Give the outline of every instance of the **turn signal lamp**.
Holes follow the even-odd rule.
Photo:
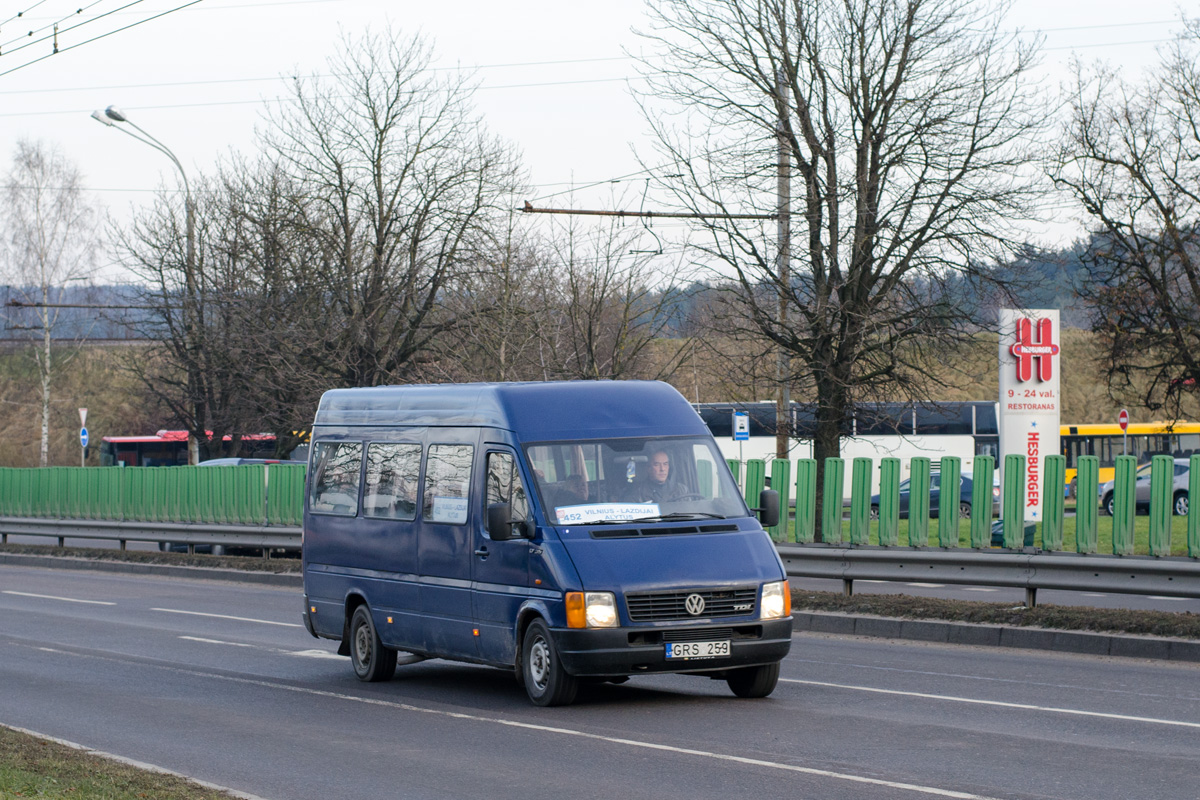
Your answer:
[[[586,623],[584,594],[580,592],[569,592],[566,596],[566,611],[568,628],[586,628]]]

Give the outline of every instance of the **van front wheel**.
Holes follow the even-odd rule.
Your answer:
[[[376,631],[369,608],[365,604],[357,607],[352,617],[350,627],[350,651],[353,668],[359,680],[366,682],[376,682],[390,680],[395,672],[398,652],[383,645]]]
[[[728,674],[727,683],[736,696],[746,698],[759,698],[769,696],[776,687],[780,672],[780,664],[777,662],[772,664],[738,669],[732,671]]]
[[[578,688],[578,680],[564,670],[547,627],[541,619],[532,622],[526,632],[522,645],[522,673],[523,683],[530,700],[537,706],[567,705],[574,701]]]

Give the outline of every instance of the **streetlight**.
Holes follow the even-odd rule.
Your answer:
[[[192,405],[194,429],[196,418],[196,390],[198,383],[196,372],[193,321],[195,317],[194,302],[196,288],[195,283],[195,223],[194,206],[185,170],[175,154],[164,144],[128,118],[124,112],[115,105],[110,105],[103,112],[96,110],[90,116],[106,126],[114,128],[155,149],[167,156],[178,170],[183,182],[185,193],[185,234],[186,238],[184,320],[185,345],[189,355],[188,374],[189,401]],[[189,464],[196,465],[199,461],[198,441],[193,431],[189,430],[188,442]],[[123,123],[133,128],[137,134],[123,127],[119,127],[114,123]]]

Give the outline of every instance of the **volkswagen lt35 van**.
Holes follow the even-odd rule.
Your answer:
[[[664,382],[575,382],[404,386],[333,390],[323,394],[313,425],[303,525],[304,623],[313,636],[337,640],[361,681],[389,680],[402,659],[440,658],[490,665],[512,671],[535,705],[570,704],[583,680],[621,682],[646,673],[680,673],[724,680],[738,697],[764,697],[772,692],[791,642],[790,594],[782,562],[763,527],[778,520],[778,493],[764,490],[757,509],[748,508],[704,423],[683,397]]]

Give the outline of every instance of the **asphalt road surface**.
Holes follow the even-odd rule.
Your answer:
[[[400,668],[391,683],[361,685],[330,642],[313,640],[299,623],[301,596],[291,590],[218,582],[0,566],[0,722],[58,737],[273,800],[355,798],[855,798],[1196,798],[1200,790],[1200,666],[1185,664],[798,634],[777,691],[767,700],[739,700],[720,682],[685,676],[641,677],[622,685],[586,686],[575,706],[535,709],[507,672],[434,660]]]

